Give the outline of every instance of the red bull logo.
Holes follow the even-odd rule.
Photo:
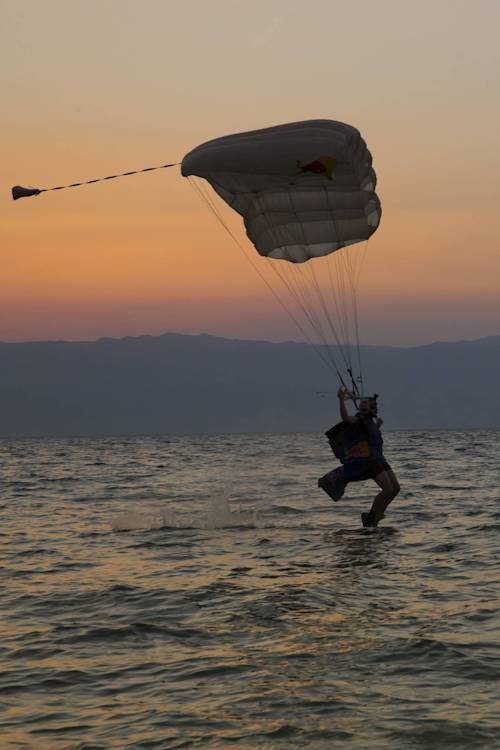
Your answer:
[[[313,174],[325,175],[328,179],[332,179],[331,175],[337,166],[337,160],[333,157],[326,155],[321,155],[317,159],[306,164],[302,164],[301,160],[297,160],[297,168],[300,174],[310,173]]]
[[[345,451],[345,457],[350,459],[361,458],[370,458],[371,454],[369,443],[366,441],[361,441],[356,444]]]

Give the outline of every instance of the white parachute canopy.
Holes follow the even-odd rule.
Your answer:
[[[328,349],[328,358],[343,381],[334,357],[340,353],[352,381],[352,340],[356,342],[359,364],[358,382],[361,376],[356,290],[361,254],[357,257],[347,248],[367,240],[377,229],[381,216],[381,204],[375,192],[376,177],[367,145],[356,128],[337,121],[320,119],[293,123],[217,138],[195,148],[184,157],[181,167],[182,175],[204,178],[227,204],[243,217],[247,235],[261,256],[280,261],[272,267],[301,311],[303,319],[312,332],[311,343],[320,344],[322,353]],[[330,264],[316,266],[314,259],[326,257]],[[332,349],[332,337],[337,346],[337,353]],[[329,292],[325,289],[328,278],[330,282]],[[295,264],[304,264],[300,270]]]
[[[301,263],[311,258],[326,255],[340,248],[368,239],[378,226],[381,214],[380,202],[375,192],[376,178],[370,153],[358,130],[347,124],[328,120],[313,120],[288,124],[219,138],[200,145],[184,157],[181,168],[183,176],[202,176],[230,206],[243,216],[248,236],[261,255]]]

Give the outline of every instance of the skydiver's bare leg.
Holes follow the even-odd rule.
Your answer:
[[[377,526],[379,521],[384,517],[385,510],[400,491],[400,485],[393,471],[391,470],[386,470],[377,475],[374,480],[381,490],[374,499],[369,514],[367,514],[369,522],[367,525]]]

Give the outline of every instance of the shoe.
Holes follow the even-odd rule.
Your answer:
[[[318,485],[335,503],[343,496],[345,489],[346,484],[343,482],[338,482],[334,484],[330,481],[324,477],[323,477],[318,480]]]
[[[369,512],[363,512],[362,514],[361,512],[361,517],[362,523],[364,528],[371,527],[377,527],[378,523],[379,522],[375,521],[371,513]]]

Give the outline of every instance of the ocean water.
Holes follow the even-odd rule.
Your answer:
[[[494,431],[385,433],[386,455],[401,480],[402,490],[377,530],[360,528],[360,511],[368,509],[376,488],[372,482],[350,486],[343,501],[335,504],[316,486],[316,479],[335,463],[322,435],[255,435],[1,440],[0,551],[0,745],[1,749],[72,750],[183,748],[397,750],[500,748],[500,614],[499,585],[500,495],[500,433]]]

